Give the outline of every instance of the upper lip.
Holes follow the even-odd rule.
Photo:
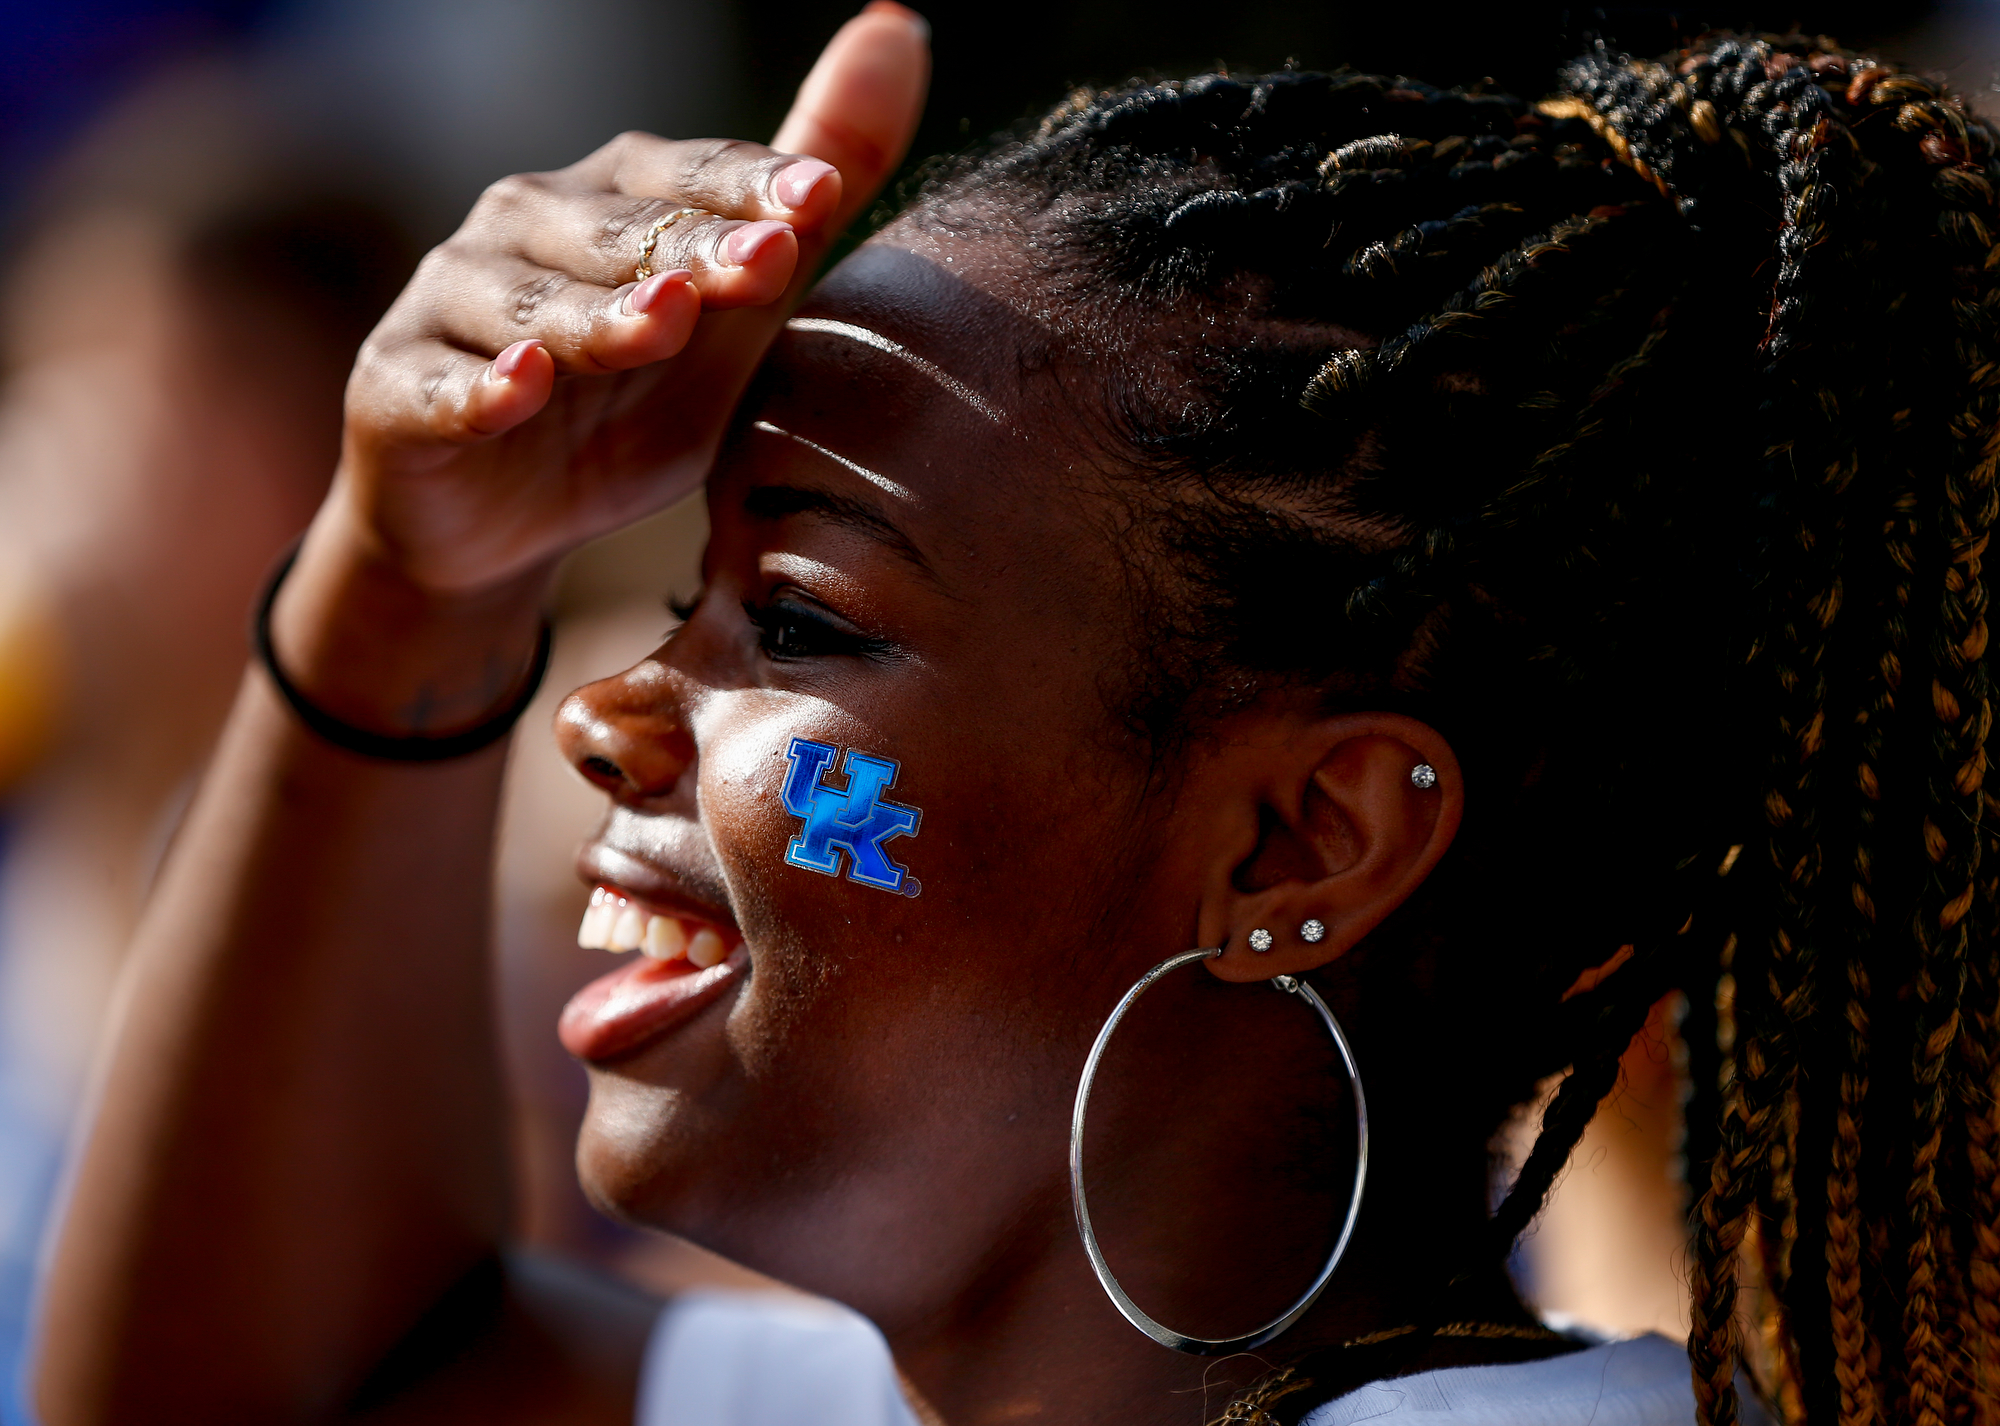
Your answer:
[[[660,914],[681,915],[741,934],[734,916],[727,908],[691,893],[676,875],[652,863],[600,841],[592,841],[580,850],[577,864],[580,877],[588,883],[610,885],[646,903],[649,909]]]

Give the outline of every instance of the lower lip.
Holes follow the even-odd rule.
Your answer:
[[[642,956],[583,987],[566,1005],[559,1020],[558,1033],[565,1050],[582,1060],[598,1062],[624,1055],[690,1019],[735,983],[748,963],[747,949],[739,944],[724,962],[700,970],[685,960],[659,961]]]

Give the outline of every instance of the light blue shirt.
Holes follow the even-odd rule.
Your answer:
[[[770,1293],[699,1291],[679,1297],[663,1311],[651,1339],[639,1397],[636,1426],[917,1426],[880,1333],[863,1317],[828,1302]],[[1442,1369],[1370,1384],[1310,1412],[1302,1426],[1353,1426],[1364,1422],[1406,1426],[1692,1426],[1695,1416],[1687,1355],[1679,1344],[1648,1334],[1534,1362]],[[1744,1426],[1769,1426],[1770,1418],[1743,1392]]]
[[[886,1343],[872,1323],[849,1310],[820,1300],[780,1294],[704,1290],[681,1295],[663,1309],[650,1341],[639,1393],[636,1426],[918,1426],[902,1394]]]
[[[1414,1426],[1691,1426],[1696,1417],[1686,1349],[1662,1336],[1648,1334],[1559,1356],[1523,1363],[1441,1369],[1369,1384],[1307,1414],[1301,1426],[1353,1426],[1361,1422]],[[1743,1426],[1769,1426],[1770,1419],[1747,1392],[1740,1392]]]

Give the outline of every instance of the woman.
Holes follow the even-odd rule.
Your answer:
[[[842,30],[771,149],[626,137],[571,170],[498,184],[363,349],[338,482],[267,614],[268,644],[151,914],[53,1274],[40,1393],[47,1418],[628,1420],[653,1307],[548,1266],[510,1261],[479,914],[502,729],[535,665],[537,601],[558,555],[706,478],[713,531],[700,595],[654,657],[564,704],[558,736],[611,808],[580,866],[604,893],[583,938],[642,952],[574,1000],[560,1030],[594,1085],[578,1166],[598,1202],[858,1308],[883,1329],[914,1410],[938,1421],[1341,1421],[1444,1400],[1476,1419],[1739,1420],[1738,1361],[1790,1418],[1940,1421],[1994,1408],[1993,904],[1981,783],[1989,722],[1981,552],[1993,511],[1990,131],[1928,84],[1806,43],[1716,41],[1661,66],[1588,55],[1541,106],[1352,75],[1206,79],[1077,96],[1019,142],[947,171],[780,322],[823,246],[897,160],[923,88],[921,22],[880,3]],[[1718,1008],[1719,1034],[1698,1038],[1694,1364],[1557,1337],[1514,1299],[1503,1268],[1651,1005],[1676,985]],[[1163,1338],[1253,1343],[1220,1364],[1133,1332],[1076,1241],[1063,1148],[1085,1057],[1095,1065],[1080,1175],[1108,1269]],[[1362,1213],[1330,1288],[1274,1341],[1261,1334],[1331,1258],[1359,1172],[1351,1081],[1307,989],[1347,1028],[1371,1127]],[[1496,1214],[1487,1212],[1488,1138],[1541,1076],[1569,1066],[1538,1143]],[[1765,1334],[1739,1335],[1737,1280],[1754,1264]]]

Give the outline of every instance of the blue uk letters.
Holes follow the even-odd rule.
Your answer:
[[[786,863],[836,877],[841,873],[841,851],[847,852],[849,880],[893,892],[913,895],[916,883],[907,877],[907,868],[887,858],[882,845],[896,836],[916,836],[922,815],[918,808],[882,800],[881,794],[895,784],[900,764],[847,749],[841,767],[848,783],[844,792],[822,784],[839,748],[795,736],[786,751],[790,765],[783,787],[783,803],[789,814],[804,819],[804,828],[787,844]]]

